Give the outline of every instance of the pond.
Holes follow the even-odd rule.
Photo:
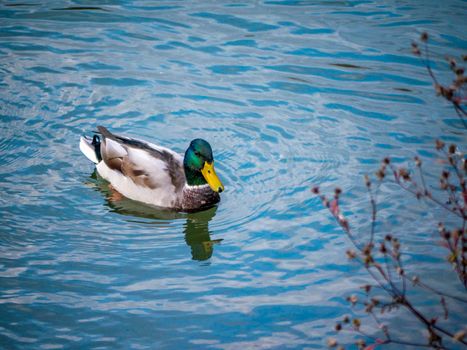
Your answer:
[[[436,170],[435,138],[465,146],[467,141],[452,107],[436,96],[423,63],[412,55],[410,45],[424,30],[430,34],[434,70],[447,81],[452,78],[443,55],[458,55],[467,49],[465,1],[254,1],[102,1],[92,5],[87,1],[34,1],[3,1],[0,7],[0,345],[4,349],[108,348],[113,349],[305,349],[323,349],[337,319],[352,312],[345,299],[367,280],[365,272],[344,257],[350,243],[310,188],[316,184],[329,193],[336,185],[344,189],[343,206],[356,231],[368,230],[369,214],[363,174],[374,174],[382,157],[391,156],[398,165],[410,165],[416,153]],[[100,124],[117,133],[143,139],[183,152],[193,138],[206,138],[213,148],[217,173],[226,187],[218,206],[195,214],[155,210],[127,199],[117,199],[78,148],[79,136],[95,131]],[[405,259],[435,277],[453,274],[443,261],[446,252],[430,243],[436,235],[436,223],[444,213],[399,193],[394,186],[378,197],[384,204],[382,229],[394,230],[408,250]],[[352,343],[355,335],[347,334],[341,340]],[[428,180],[437,185],[434,169]]]

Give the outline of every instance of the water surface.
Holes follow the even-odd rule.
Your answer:
[[[365,282],[366,275],[344,258],[348,242],[320,202],[308,190],[317,183],[329,191],[337,184],[346,191],[345,209],[357,231],[368,229],[369,213],[362,176],[375,170],[381,158],[389,154],[399,164],[409,164],[416,153],[426,158],[430,181],[436,186],[434,140],[441,136],[464,147],[467,142],[452,108],[434,96],[432,84],[421,62],[410,53],[410,43],[423,31],[430,32],[434,68],[447,82],[451,77],[443,59],[445,53],[458,55],[467,49],[466,1],[338,1],[180,2],[106,1],[95,4],[79,1],[7,2],[0,4],[0,347],[10,349],[106,348],[117,349],[236,349],[241,348],[282,349],[323,348],[336,320],[351,312],[345,298]],[[213,147],[217,170],[226,187],[219,206],[197,214],[160,212],[128,200],[116,200],[78,149],[79,135],[91,133],[101,123],[113,131],[148,140],[183,152],[193,138],[204,137]],[[394,188],[388,188],[379,195],[383,202],[381,230],[395,231],[408,246],[407,261],[412,261],[414,268],[450,278],[450,267],[441,263],[445,251],[430,244],[436,235],[435,224],[444,214],[403,196]],[[406,330],[414,325],[403,314],[400,321],[406,319]],[[352,334],[341,339],[352,343]]]

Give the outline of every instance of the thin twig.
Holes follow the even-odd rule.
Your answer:
[[[463,303],[467,303],[467,299],[440,291],[426,284],[419,280],[415,282],[407,276],[404,276],[405,280],[406,278],[408,282],[414,282],[414,284],[426,289],[440,296],[451,298],[451,299],[456,300]]]
[[[464,218],[463,217],[462,213],[457,213],[459,212],[454,211],[448,206],[434,197],[429,193],[427,194],[422,196],[429,199],[441,207],[454,214],[462,218]],[[410,193],[416,196],[419,192],[413,190],[408,187],[404,186],[400,180],[401,179],[395,178],[394,183],[398,184],[401,188]]]
[[[371,226],[370,239],[370,243],[368,244],[372,245],[373,243],[375,230],[376,220],[377,210],[376,203],[375,199],[371,190],[371,186],[367,186],[368,191],[370,198],[371,212],[372,210],[371,219]]]

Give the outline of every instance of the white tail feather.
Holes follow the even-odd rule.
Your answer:
[[[79,147],[82,153],[91,161],[96,164],[99,163],[95,150],[94,145],[91,144],[92,141],[83,136],[80,138],[80,142]]]

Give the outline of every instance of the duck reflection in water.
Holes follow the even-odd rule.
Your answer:
[[[167,220],[174,220],[186,218],[186,222],[183,224],[186,244],[191,247],[191,254],[193,260],[203,261],[208,259],[212,256],[215,244],[221,243],[222,239],[212,240],[210,236],[209,223],[216,214],[217,205],[203,211],[194,213],[184,213],[172,211],[164,209],[160,209],[131,200],[124,197],[112,188],[110,184],[99,176],[95,172],[90,176],[93,180],[90,184],[104,194],[106,199],[106,205],[114,212],[124,215],[149,219],[160,221],[161,224],[165,224]]]
[[[217,205],[207,210],[201,212],[188,214],[186,223],[184,225],[185,238],[186,242],[191,248],[192,258],[195,260],[207,260],[212,256],[214,245],[219,243],[223,240],[221,239],[212,240],[210,236],[209,227],[209,223],[215,215],[217,210]]]

